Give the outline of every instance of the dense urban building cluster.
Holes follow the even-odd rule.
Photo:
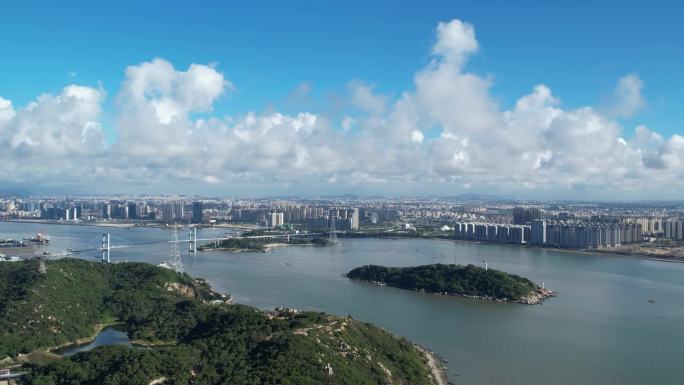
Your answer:
[[[278,198],[247,199],[152,196],[118,197],[82,197],[10,198],[0,199],[0,219],[19,219],[85,222],[132,221],[163,225],[174,224],[213,225],[223,223],[232,223],[273,228],[349,231],[431,231],[452,232],[454,239],[539,245],[553,247],[590,249],[645,242],[659,239],[677,242],[684,241],[684,209],[678,205],[652,205],[549,202],[541,203],[525,202],[521,205],[514,201],[477,199],[345,197],[312,199]]]
[[[563,248],[595,249],[642,242],[644,234],[642,224],[638,221],[608,222],[602,217],[594,217],[595,221],[590,220],[546,220],[544,211],[537,207],[532,208],[516,207],[512,211],[513,224],[477,223],[467,223],[457,222],[454,227],[454,234],[456,238],[483,241],[527,244]],[[671,225],[672,228],[681,229],[675,225]],[[669,231],[665,236],[670,237]],[[668,224],[672,221],[663,221]]]
[[[229,222],[248,223],[271,227],[279,227],[288,224],[301,224],[316,228],[327,228],[334,226],[339,230],[358,230],[361,218],[366,218],[373,223],[381,221],[395,221],[400,219],[401,211],[389,208],[372,209],[353,207],[345,207],[328,203],[324,204],[292,204],[253,202],[224,202],[213,200],[154,199],[140,200],[102,200],[43,199],[38,201],[32,200],[10,200],[5,203],[0,218],[11,219],[37,219],[57,221],[97,221],[108,220],[113,221],[130,220],[153,221],[165,224],[178,223],[201,223]]]
[[[245,207],[239,206],[231,208],[230,213],[230,220],[240,222],[256,223],[263,224],[269,227],[278,227],[287,224],[302,224],[312,229],[325,229],[334,227],[338,230],[359,230],[360,212],[359,208],[343,208],[323,206],[295,205],[283,205],[277,204],[272,206],[262,207]]]
[[[620,222],[626,224],[637,224],[641,226],[642,232],[645,235],[675,240],[684,240],[684,222],[678,218],[674,217],[625,217],[620,218]]]
[[[513,224],[519,225],[523,225],[528,224],[535,220],[542,219],[544,214],[542,209],[538,207],[527,208],[518,206],[513,208]]]
[[[587,249],[607,247],[613,247],[624,244],[638,243],[643,241],[643,236],[642,229],[640,224],[627,224],[579,222],[569,222],[547,221],[543,219],[539,219],[532,222],[531,226],[531,235],[529,243],[533,244],[564,248],[574,248]]]
[[[528,243],[530,236],[530,226],[522,225],[483,223],[461,223],[459,222],[454,224],[454,236],[459,239],[496,242],[517,243]]]

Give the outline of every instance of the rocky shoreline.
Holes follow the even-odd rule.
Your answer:
[[[538,287],[535,292],[525,297],[520,298],[516,303],[531,305],[542,304],[545,299],[556,296],[558,294],[548,289]]]
[[[524,297],[519,298],[518,300],[512,301],[507,299],[485,296],[478,296],[455,293],[447,292],[440,292],[430,293],[428,294],[445,295],[473,299],[507,303],[512,303],[528,305],[541,305],[545,299],[557,296],[557,293],[551,290],[539,287],[535,291]],[[359,279],[360,281],[375,285],[376,286],[388,286],[404,290],[408,290],[395,286],[389,285],[385,282]],[[409,290],[420,293],[429,293],[422,289],[409,289]],[[349,278],[347,274],[342,274],[343,277]]]
[[[465,298],[497,302],[510,303],[529,305],[538,305],[542,304],[544,300],[551,297],[555,297],[557,293],[547,289],[539,288],[534,292],[515,301],[511,301],[507,299],[484,296],[476,296],[454,293],[450,293],[446,292],[442,293],[434,293],[432,294],[447,295]],[[419,290],[413,290],[416,291],[425,293],[425,291]]]
[[[422,346],[415,344],[414,345],[415,348],[424,354],[427,360],[427,363],[431,371],[432,377],[435,385],[451,385],[448,381],[445,369],[439,362],[444,360],[440,359],[437,354]]]

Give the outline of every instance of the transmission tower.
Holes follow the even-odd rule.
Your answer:
[[[178,232],[178,228],[174,226],[173,235],[173,239],[171,243],[171,254],[169,263],[172,269],[180,273],[183,273],[183,268],[179,248]]]

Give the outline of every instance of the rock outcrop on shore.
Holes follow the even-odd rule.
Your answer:
[[[536,291],[527,296],[521,298],[515,302],[523,304],[532,305],[541,304],[546,299],[552,297],[556,295],[556,293],[550,290],[543,288],[538,287]]]

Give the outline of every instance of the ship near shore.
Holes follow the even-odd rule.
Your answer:
[[[0,240],[0,248],[15,248],[34,247],[49,244],[49,237],[40,233],[39,233],[31,237],[27,237],[20,240],[10,239],[6,239]]]

